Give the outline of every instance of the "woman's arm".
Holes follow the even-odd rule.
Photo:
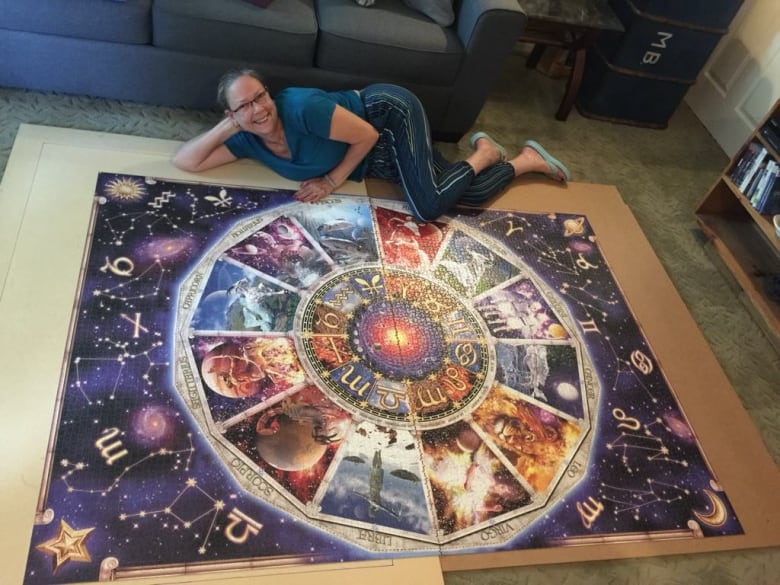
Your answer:
[[[371,150],[378,140],[378,131],[366,121],[341,106],[337,105],[332,116],[329,139],[349,144],[346,154],[339,164],[323,177],[319,177],[307,180],[301,183],[301,188],[294,194],[298,200],[309,202],[316,202],[328,196],[339,186],[343,183]]]
[[[241,129],[231,117],[225,117],[211,129],[183,144],[173,156],[172,161],[175,166],[185,171],[196,172],[203,171],[238,160],[223,143]]]

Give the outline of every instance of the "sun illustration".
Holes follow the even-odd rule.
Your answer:
[[[139,181],[127,178],[116,178],[108,183],[105,189],[106,195],[116,200],[138,200],[146,194],[144,185]]]

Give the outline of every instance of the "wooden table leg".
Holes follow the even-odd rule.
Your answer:
[[[567,81],[565,92],[555,116],[557,120],[565,121],[573,108],[582,82],[585,66],[587,50],[595,41],[599,31],[591,31],[585,32],[578,38],[574,42],[570,48],[570,54],[572,55],[573,61],[569,77]]]
[[[540,43],[536,43],[533,48],[526,60],[526,67],[531,69],[535,68],[538,64],[544,52],[546,45]]]
[[[535,43],[526,60],[526,67],[530,69],[536,68],[547,46],[564,47],[573,61],[564,94],[555,116],[557,120],[565,121],[573,108],[583,79],[584,73],[587,49],[594,44],[600,31],[596,29],[569,26],[555,23],[546,23],[546,27],[539,27],[527,30],[519,40],[523,42]]]
[[[582,48],[573,51],[573,61],[572,66],[563,97],[555,116],[557,120],[565,121],[572,109],[576,100],[583,77],[586,55],[586,49]]]

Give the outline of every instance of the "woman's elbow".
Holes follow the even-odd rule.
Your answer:
[[[366,142],[369,146],[369,150],[375,146],[378,141],[379,137],[379,133],[374,127],[370,127],[370,130],[367,131]]]
[[[177,168],[183,171],[190,172],[198,172],[199,170],[198,165],[194,163],[194,161],[178,152],[173,155],[171,160],[172,164]]]
[[[189,166],[188,162],[185,157],[183,157],[180,151],[176,151],[171,158],[171,163],[180,170],[189,171]]]

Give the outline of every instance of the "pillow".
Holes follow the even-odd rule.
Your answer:
[[[254,5],[259,7],[262,8],[266,8],[270,4],[272,0],[246,0]]]
[[[448,27],[454,23],[455,17],[452,0],[403,0],[404,4],[413,9],[427,16],[432,20],[441,26]]]

